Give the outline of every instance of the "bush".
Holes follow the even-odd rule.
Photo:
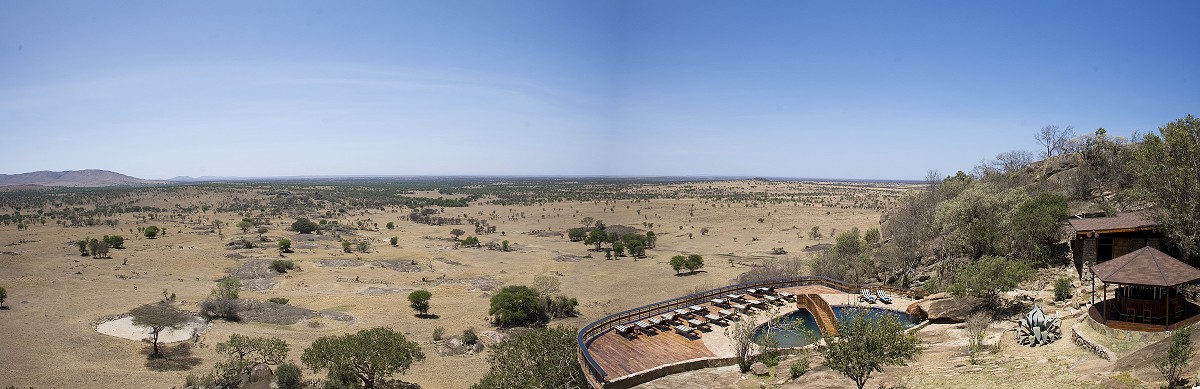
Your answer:
[[[962,297],[968,295],[987,299],[994,303],[997,297],[1001,293],[1013,290],[1021,283],[1033,277],[1034,271],[1028,262],[993,256],[985,256],[973,262],[962,269],[955,275],[955,281],[950,287],[950,293],[956,297]]]
[[[419,315],[426,315],[430,309],[430,305],[429,301],[432,296],[431,292],[424,290],[417,290],[412,292],[408,295],[408,299],[410,302],[410,306],[413,310],[417,311]]]
[[[463,343],[467,345],[473,345],[478,342],[479,339],[473,328],[469,328],[466,330],[464,330],[462,337]]]
[[[270,266],[271,269],[279,273],[286,273],[290,270],[295,268],[294,262],[290,260],[274,260]]]
[[[270,302],[281,305],[286,305],[288,304],[290,300],[286,298],[280,297],[274,297],[267,300]]]
[[[398,237],[393,236],[393,237],[390,238],[390,245],[394,247],[397,246],[398,246]]]
[[[1168,388],[1172,388],[1181,383],[1181,377],[1185,368],[1189,363],[1194,353],[1191,337],[1192,327],[1188,326],[1174,331],[1171,336],[1171,343],[1168,350],[1166,358],[1157,362],[1155,366],[1166,379],[1168,384]]]
[[[103,241],[108,244],[109,247],[116,249],[124,249],[124,241],[125,239],[121,236],[114,235],[112,236],[107,236],[107,235],[103,237]]]
[[[292,253],[291,244],[292,244],[291,240],[285,238],[278,241],[278,248],[281,253]]]
[[[1056,301],[1064,301],[1070,299],[1072,296],[1072,286],[1071,279],[1067,277],[1063,277],[1056,280],[1054,287],[1054,293]]]
[[[277,387],[281,389],[297,389],[302,387],[302,372],[300,367],[290,362],[286,362],[278,366],[275,373]]]
[[[318,229],[319,227],[317,224],[306,218],[300,218],[291,224],[291,228],[292,230],[302,234],[310,234]]]
[[[804,352],[800,354],[799,359],[792,363],[790,367],[790,374],[792,379],[795,379],[803,375],[809,371],[811,362],[809,356],[808,352]]]
[[[479,383],[471,386],[472,389],[511,388],[527,388],[531,387],[552,388],[577,388],[587,386],[586,379],[578,361],[576,340],[577,330],[569,327],[538,328],[526,334],[492,346],[492,352],[487,358],[490,365],[490,370]]]
[[[433,330],[432,337],[434,341],[439,341],[443,339],[444,333],[445,331],[443,327],[438,327]]]
[[[538,293],[529,287],[520,285],[505,286],[490,299],[489,315],[493,315],[497,324],[502,327],[508,327],[539,323],[543,322],[546,318]]]
[[[161,230],[156,226],[148,226],[150,227],[146,227],[143,231],[144,236],[151,239],[155,238],[160,232]]]

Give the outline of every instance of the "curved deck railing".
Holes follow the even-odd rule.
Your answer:
[[[593,358],[587,347],[591,340],[618,325],[644,319],[709,300],[716,297],[746,289],[765,287],[782,288],[809,285],[819,285],[849,293],[857,292],[862,286],[825,277],[813,276],[801,276],[790,278],[751,282],[727,286],[642,306],[606,316],[582,328],[577,335],[578,354],[580,365],[584,368],[589,385],[594,388],[604,388],[607,382],[605,371]],[[918,297],[916,292],[910,290],[888,287],[869,287],[873,289],[881,289],[891,293],[911,298]]]

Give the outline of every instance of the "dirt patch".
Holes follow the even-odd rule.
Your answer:
[[[503,282],[492,276],[481,276],[463,280],[463,281],[472,285],[472,290],[476,290],[488,292],[496,290],[503,286]]]
[[[103,322],[95,326],[95,331],[108,335],[133,340],[151,339],[151,331],[149,327],[133,325],[133,317],[123,316]],[[159,343],[169,343],[182,341],[190,339],[197,333],[202,333],[207,329],[207,325],[203,319],[194,316],[186,325],[176,329],[165,329],[159,332]]]
[[[539,237],[560,237],[564,236],[564,233],[556,231],[550,230],[536,230],[524,233],[525,234],[534,236]]]
[[[305,320],[323,316],[340,321],[353,321],[353,316],[339,312],[320,312],[296,306],[253,300],[239,300],[238,316],[243,320],[271,324],[289,325],[298,323]]]
[[[420,272],[422,270],[415,260],[378,260],[371,263],[374,265],[380,267],[389,269],[400,272]]]
[[[242,288],[245,290],[259,292],[270,290],[278,284],[273,278],[279,274],[269,268],[273,260],[256,259],[258,260],[248,260],[244,262],[239,266],[232,268],[226,270],[228,274],[241,280]]]
[[[832,244],[826,243],[818,244],[807,246],[802,250],[805,252],[821,252],[828,251],[832,246]]]
[[[564,255],[558,255],[553,259],[558,262],[565,262],[570,263],[584,261],[587,257],[583,256],[563,254]]]
[[[332,259],[324,259],[318,261],[319,266],[324,267],[358,267],[363,265],[367,262],[360,260],[354,260]]]
[[[390,295],[395,294],[399,294],[407,291],[411,291],[411,289],[403,289],[383,288],[372,286],[364,289],[357,294],[368,296]]]
[[[436,258],[435,260],[446,264],[458,266],[468,266],[470,265],[465,265],[462,263],[458,261],[442,258]]]

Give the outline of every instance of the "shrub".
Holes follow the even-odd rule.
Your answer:
[[[267,300],[270,302],[281,305],[286,305],[291,301],[287,298],[279,297],[274,297]]]
[[[1001,293],[1013,290],[1021,283],[1033,277],[1034,271],[1031,265],[1024,261],[1007,259],[1003,257],[985,256],[973,262],[962,269],[955,276],[955,281],[950,288],[950,293],[956,297],[970,296],[984,298],[994,303],[997,297]]]
[[[1054,287],[1054,293],[1056,301],[1064,301],[1070,299],[1072,296],[1072,286],[1071,279],[1067,277],[1063,277],[1056,280]]]
[[[160,228],[156,226],[148,226],[143,231],[144,236],[148,238],[153,239],[161,232]]]
[[[417,290],[412,292],[408,295],[408,299],[410,302],[410,306],[413,310],[417,311],[419,315],[426,315],[430,309],[430,305],[429,301],[432,296],[431,292],[424,290]]]
[[[424,360],[425,356],[417,343],[410,341],[402,334],[386,327],[378,327],[340,336],[325,336],[314,341],[309,348],[305,349],[301,358],[302,363],[314,371],[324,370],[353,373],[356,382],[367,388],[375,387],[377,383],[383,383],[391,375],[404,373],[415,362]]]
[[[306,218],[299,218],[294,222],[292,223],[291,228],[292,230],[302,234],[310,234],[318,229],[319,227],[317,224]]]
[[[291,240],[285,238],[278,241],[278,248],[281,253],[292,253],[291,244],[292,244]]]
[[[302,387],[302,372],[300,367],[290,362],[285,362],[277,367],[275,374],[277,387],[281,389],[297,389]]]
[[[531,387],[552,388],[577,388],[587,386],[586,379],[578,361],[576,339],[577,330],[569,327],[538,328],[526,334],[492,346],[492,352],[487,358],[490,365],[490,370],[479,383],[471,386],[472,389],[509,388],[527,388]]]
[[[1173,388],[1180,383],[1183,371],[1189,363],[1194,353],[1191,337],[1192,327],[1188,326],[1174,331],[1171,336],[1171,343],[1168,350],[1166,358],[1157,362],[1155,366],[1166,379],[1168,388]]]
[[[795,379],[803,375],[809,371],[811,362],[809,356],[808,352],[801,352],[799,359],[792,363],[790,367],[790,374],[792,379]]]
[[[433,330],[432,336],[433,340],[438,341],[442,340],[444,335],[444,331],[445,331],[443,327],[438,327]]]
[[[295,268],[294,262],[290,260],[273,260],[270,266],[271,269],[279,273],[286,273],[290,270]]]
[[[493,315],[497,324],[502,327],[509,327],[543,322],[546,318],[544,311],[537,292],[527,286],[517,285],[503,287],[490,301],[489,315]]]
[[[469,328],[466,330],[464,330],[462,337],[463,343],[467,345],[473,345],[478,342],[479,339],[473,328]]]
[[[125,239],[121,236],[114,235],[110,236],[104,236],[103,241],[108,244],[109,247],[116,249],[124,249],[124,241]]]
[[[395,228],[395,223],[393,222],[389,222],[384,226],[389,230],[391,230]]]
[[[390,245],[394,247],[397,246],[398,246],[398,237],[393,236],[393,237],[390,238]]]

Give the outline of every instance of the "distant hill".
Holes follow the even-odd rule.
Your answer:
[[[134,185],[147,185],[158,184],[164,182],[141,179],[105,170],[88,169],[90,170],[66,171],[41,171],[17,174],[0,174],[0,186],[37,185],[45,186],[92,187]]]

